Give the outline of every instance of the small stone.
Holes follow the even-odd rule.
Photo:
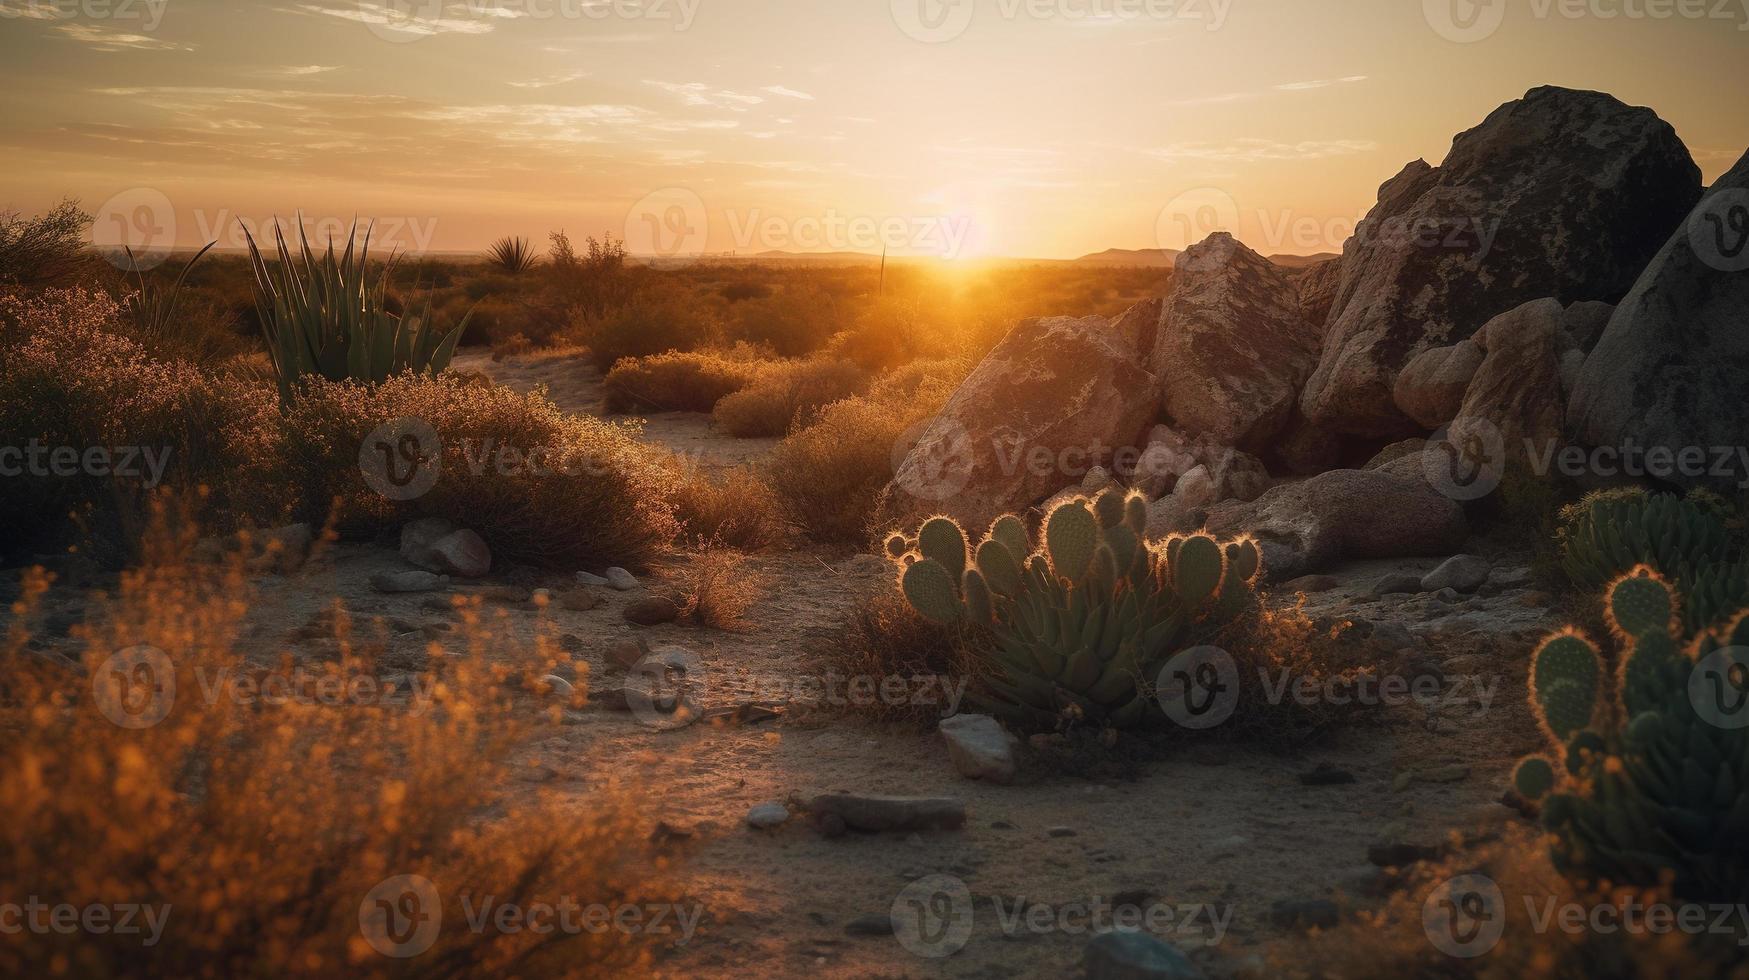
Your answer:
[[[561,649],[568,653],[576,654],[582,652],[586,645],[582,639],[574,634],[561,634],[558,641]]]
[[[808,808],[818,823],[829,816],[837,817],[845,828],[869,832],[937,830],[957,830],[964,826],[966,817],[965,804],[959,799],[876,796],[849,794],[825,794],[814,798]]]
[[[1176,946],[1143,932],[1115,930],[1096,935],[1087,945],[1084,952],[1084,964],[1087,980],[1201,980],[1203,974]]]
[[[603,601],[595,592],[582,588],[566,590],[558,595],[558,603],[560,608],[570,611],[589,611],[599,607]]]
[[[1495,567],[1489,575],[1488,584],[1501,589],[1527,588],[1534,580],[1532,569],[1527,566],[1511,567]]]
[[[484,601],[507,605],[519,605],[532,601],[532,593],[529,589],[513,585],[496,585],[481,589],[478,593]]]
[[[461,529],[453,532],[431,543],[426,553],[434,570],[467,578],[480,578],[489,573],[492,566],[492,556],[484,539],[473,530]]]
[[[1002,784],[1010,784],[1016,773],[1015,740],[992,716],[962,713],[944,720],[939,724],[939,730],[947,744],[949,757],[957,771],[964,777]]]
[[[606,570],[604,584],[618,591],[634,591],[640,587],[638,579],[625,569],[617,566]]]
[[[457,530],[455,524],[447,518],[437,517],[424,517],[407,522],[401,529],[399,550],[403,559],[421,569],[434,572],[442,572],[430,550],[433,544]]]
[[[1356,782],[1354,775],[1347,771],[1336,767],[1328,763],[1320,763],[1314,770],[1299,775],[1299,781],[1306,786],[1325,786],[1351,784]]]
[[[1423,576],[1419,576],[1412,573],[1393,573],[1382,578],[1375,584],[1372,591],[1374,597],[1400,594],[1423,592],[1422,586]]]
[[[607,648],[605,656],[608,664],[628,671],[650,653],[649,646],[641,641],[626,640],[615,643]]]
[[[1317,594],[1331,591],[1339,587],[1341,583],[1336,577],[1329,575],[1306,575],[1281,584],[1280,589],[1287,594]]]
[[[1420,584],[1422,591],[1437,592],[1448,588],[1460,593],[1473,593],[1488,581],[1493,566],[1486,559],[1473,555],[1457,555],[1447,560],[1423,578]]]
[[[672,600],[662,596],[649,596],[629,603],[622,611],[622,615],[625,620],[636,625],[648,627],[670,623],[679,618],[680,612],[678,605]]]
[[[449,578],[425,571],[404,571],[389,573],[379,573],[371,577],[370,584],[376,591],[391,594],[399,594],[429,592],[441,589],[448,585]]]
[[[571,682],[556,675],[549,674],[542,677],[539,681],[549,688],[549,693],[558,699],[568,701],[573,696],[574,688]]]
[[[1450,783],[1464,781],[1470,774],[1470,766],[1458,764],[1452,764],[1416,772],[1415,777],[1418,781],[1433,783]]]
[[[671,824],[665,821],[658,821],[651,833],[649,838],[650,842],[659,846],[671,845],[692,839],[695,835],[692,829]]]
[[[870,914],[859,916],[846,925],[844,931],[847,935],[863,937],[881,937],[894,935],[894,929],[890,914]]]
[[[1436,590],[1433,598],[1439,602],[1450,604],[1455,604],[1463,601],[1463,596],[1455,589],[1448,587]]]
[[[777,827],[787,822],[791,814],[784,804],[776,802],[765,802],[752,807],[746,816],[745,821],[748,826],[757,829],[768,829]]]
[[[1425,845],[1401,841],[1390,841],[1370,845],[1367,853],[1368,861],[1379,867],[1389,868],[1400,867],[1421,861],[1435,859],[1441,855],[1443,849],[1436,845]]]
[[[576,579],[579,584],[585,586],[599,586],[604,587],[609,585],[609,581],[607,578],[587,572],[580,571],[576,573]]]
[[[1047,835],[1052,838],[1066,838],[1078,836],[1074,829],[1067,827],[1060,826],[1051,828],[1047,830]]]

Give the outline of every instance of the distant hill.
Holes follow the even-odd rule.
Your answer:
[[[1073,259],[1074,264],[1089,265],[1172,268],[1181,251],[1173,249],[1127,249],[1114,248]],[[1281,254],[1268,256],[1269,261],[1279,266],[1290,269],[1304,269],[1328,259],[1339,257],[1334,253],[1321,253],[1308,256]]]
[[[1093,265],[1106,265],[1140,267],[1158,267],[1169,268],[1173,266],[1180,251],[1171,249],[1126,249],[1112,248],[1104,251],[1083,256],[1074,260],[1074,264]]]
[[[1285,268],[1296,269],[1308,268],[1327,260],[1340,257],[1338,253],[1317,253],[1312,255],[1304,256],[1284,254],[1279,254],[1268,256],[1268,260],[1274,264]]]

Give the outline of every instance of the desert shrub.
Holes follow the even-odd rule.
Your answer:
[[[857,313],[851,326],[833,336],[824,351],[827,355],[851,360],[872,371],[897,369],[921,359],[939,358],[948,352],[949,334],[945,324],[926,315],[922,303],[910,300],[890,297],[875,300]]]
[[[161,931],[152,944],[143,915],[132,921],[142,932],[50,930],[0,944],[0,971],[12,976],[403,976],[412,971],[546,976],[649,975],[654,941],[617,931],[470,929],[465,904],[556,905],[566,896],[617,906],[677,901],[665,854],[647,841],[648,827],[625,788],[609,784],[580,812],[576,798],[521,784],[522,752],[555,729],[561,704],[530,695],[541,673],[574,667],[542,639],[532,644],[484,626],[477,608],[464,609],[459,641],[435,665],[386,690],[379,655],[336,616],[334,660],[250,660],[238,647],[251,598],[241,569],[170,560],[126,572],[114,596],[97,598],[81,639],[84,671],[33,665],[22,629],[0,641],[11,696],[0,700],[0,808],[0,892],[78,907],[126,903],[154,910]],[[442,909],[427,950],[406,946],[373,899],[402,900],[407,890],[397,876],[419,876]],[[202,696],[203,685],[273,680],[295,684],[299,697]],[[426,905],[400,908],[409,915],[439,911]],[[41,596],[43,582],[27,582],[27,595]],[[162,550],[186,553],[186,538]],[[378,950],[418,954],[394,960]]]
[[[0,447],[21,452],[0,499],[0,523],[10,529],[8,549],[70,544],[84,534],[101,560],[124,558],[140,532],[150,490],[159,485],[192,493],[206,487],[210,520],[223,511],[264,518],[286,504],[289,489],[277,476],[277,416],[271,390],[236,375],[206,373],[188,362],[156,360],[138,344],[118,334],[120,309],[108,297],[80,290],[53,290],[38,299],[0,299]],[[88,453],[98,449],[109,453],[108,464],[89,468],[81,464]],[[79,461],[56,458],[75,453]]]
[[[745,626],[745,615],[764,596],[772,581],[771,577],[752,567],[744,553],[718,545],[705,544],[691,556],[682,573],[682,619],[698,626],[719,629],[739,629]]]
[[[628,264],[623,242],[606,235],[599,241],[590,236],[579,254],[564,231],[551,232],[547,275],[550,286],[560,297],[562,304],[586,319],[600,319],[631,302],[639,287],[638,270]]]
[[[675,352],[622,360],[613,366],[605,377],[605,409],[611,413],[627,413],[639,411],[679,411],[710,412],[723,397],[748,387],[759,374],[759,364],[747,358],[728,356],[719,352]]]
[[[332,240],[319,258],[311,248],[300,225],[298,259],[294,258],[278,225],[274,226],[278,260],[270,266],[251,237],[247,242],[256,279],[256,297],[268,350],[278,377],[282,401],[290,401],[307,378],[377,382],[404,371],[435,374],[446,368],[468,324],[466,316],[448,332],[435,327],[431,296],[420,313],[402,312],[387,301],[393,263],[373,270],[368,258],[368,234],[360,248],[350,236],[343,254],[336,255]]]
[[[511,275],[518,275],[528,272],[536,266],[538,259],[529,240],[521,237],[503,237],[494,242],[487,251],[488,260],[500,270]]]
[[[751,552],[771,550],[788,542],[792,535],[783,507],[769,484],[756,471],[746,468],[736,468],[716,477],[695,471],[684,477],[675,495],[675,513],[685,537]]]
[[[901,400],[879,400],[866,396],[852,397],[825,407],[814,424],[787,437],[776,447],[766,466],[767,478],[794,522],[814,540],[866,544],[880,494],[893,477],[896,451],[903,437],[937,413],[952,390],[939,386],[920,388],[915,397]]]
[[[821,349],[838,329],[837,301],[815,284],[789,283],[783,290],[767,297],[746,300],[735,305],[725,329],[729,339],[768,347],[782,357],[799,357]]]
[[[602,315],[586,317],[578,323],[577,340],[590,348],[591,358],[599,370],[607,373],[619,360],[695,349],[709,342],[715,330],[704,312],[684,293],[673,291],[656,291],[640,295]]]
[[[13,211],[0,212],[0,286],[13,286],[33,291],[70,285],[96,264],[86,248],[85,231],[93,219],[75,200],[66,199],[45,214],[27,218]]]
[[[491,355],[493,362],[499,362],[508,357],[513,357],[526,354],[535,350],[535,343],[523,333],[517,333],[497,340],[492,346]]]
[[[861,392],[868,384],[867,374],[852,362],[816,359],[796,362],[781,362],[766,365],[750,384],[718,401],[713,412],[713,425],[735,438],[776,437],[809,425],[826,406]]]
[[[975,659],[962,644],[959,631],[924,619],[895,590],[882,590],[856,604],[839,638],[824,654],[827,670],[847,678],[867,677],[876,679],[933,677],[941,680],[935,690],[963,693],[976,669]],[[845,710],[874,720],[931,729],[955,707],[944,692],[942,702],[930,702],[924,699],[896,699],[878,698],[849,701]]]
[[[754,299],[762,299],[772,295],[773,289],[769,284],[752,281],[737,281],[723,284],[719,289],[719,295],[725,300],[731,303]]]
[[[566,567],[648,566],[679,530],[670,505],[676,478],[657,456],[635,439],[636,428],[563,413],[540,392],[520,394],[502,386],[444,375],[435,378],[405,373],[372,387],[352,382],[312,382],[285,415],[285,452],[310,520],[321,520],[331,501],[339,501],[341,525],[361,529],[396,523],[413,516],[446,516],[477,530],[502,560]],[[360,465],[360,452],[388,453],[401,472],[420,471],[436,460],[436,479],[430,490],[412,500],[392,500],[369,488]],[[403,443],[366,443],[373,430],[411,420],[429,428],[413,460],[400,455]]]

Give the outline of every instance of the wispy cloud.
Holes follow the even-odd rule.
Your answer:
[[[1249,101],[1265,97],[1275,93],[1292,93],[1317,90],[1342,85],[1347,85],[1367,81],[1369,76],[1354,75],[1339,78],[1288,82],[1275,85],[1266,89],[1231,92],[1172,101],[1166,104],[1176,106],[1188,106],[1226,104]]]
[[[332,6],[308,3],[299,4],[293,9],[308,14],[329,16],[416,36],[431,36],[450,33],[469,34],[485,34],[496,30],[497,21],[515,19],[525,16],[523,12],[501,5],[464,2],[445,2],[424,5],[432,9],[416,7],[409,11],[402,5],[391,5],[362,0],[358,2]]]
[[[653,86],[678,97],[688,106],[728,109],[732,111],[745,111],[746,107],[764,103],[765,99],[759,96],[743,94],[728,90],[714,90],[702,83],[676,83],[651,80],[645,80],[645,84]]]
[[[1378,143],[1367,140],[1315,140],[1290,143],[1260,138],[1246,138],[1223,142],[1184,142],[1142,151],[1147,155],[1163,160],[1175,161],[1188,160],[1225,163],[1251,163],[1263,161],[1307,160],[1353,155],[1378,150]]]
[[[88,46],[93,50],[106,52],[171,50],[190,51],[194,50],[192,46],[127,32],[80,23],[58,25],[54,31],[64,37]]]
[[[516,81],[509,81],[506,83],[516,88],[531,89],[542,89],[571,83],[588,77],[588,72],[577,71],[546,76],[539,78]]]
[[[810,94],[779,85],[763,87],[761,91],[777,96],[806,101],[815,101],[815,97]]]
[[[264,75],[295,77],[308,77],[333,72],[339,70],[339,66],[320,65],[303,65],[301,66],[285,66],[261,69],[259,73]]]

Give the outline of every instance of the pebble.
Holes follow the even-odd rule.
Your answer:
[[[1011,783],[1016,773],[1015,740],[994,717],[976,714],[959,714],[939,722],[939,730],[947,744],[949,758],[958,772],[966,778],[983,780],[1005,785]]]
[[[886,914],[870,914],[859,916],[846,925],[844,932],[848,935],[866,937],[882,937],[894,935],[894,930],[890,913]]]
[[[607,578],[587,572],[576,572],[576,580],[580,585],[589,586],[609,586],[609,581]]]
[[[1382,578],[1373,586],[1372,595],[1377,596],[1384,596],[1398,594],[1417,593],[1422,591],[1422,576],[1418,576],[1412,573],[1395,573]]]
[[[614,567],[608,569],[605,574],[604,584],[618,591],[634,591],[640,587],[638,579],[624,568]]]
[[[749,827],[760,829],[776,828],[787,822],[790,817],[790,812],[784,804],[777,802],[765,802],[752,807],[746,816],[745,821]]]
[[[1326,786],[1350,784],[1355,783],[1356,779],[1352,773],[1334,766],[1328,763],[1321,763],[1311,771],[1300,774],[1298,778],[1302,785],[1309,786]]]
[[[678,606],[673,600],[660,596],[648,596],[628,604],[622,611],[622,615],[625,620],[636,625],[648,627],[670,623],[679,618],[680,610]]]

